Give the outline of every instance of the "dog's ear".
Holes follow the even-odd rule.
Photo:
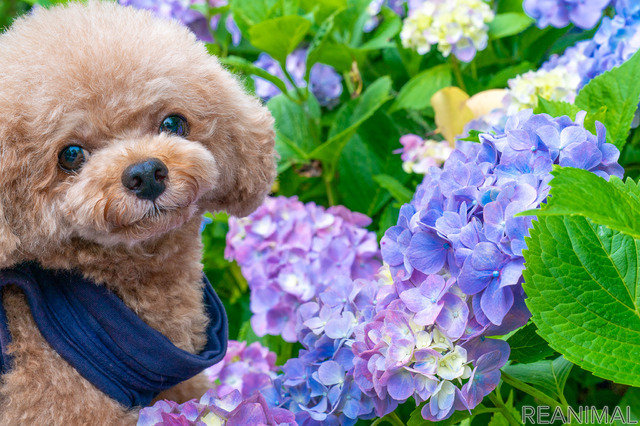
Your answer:
[[[223,186],[227,189],[216,200],[205,207],[210,210],[224,210],[233,216],[242,217],[248,215],[263,203],[265,197],[270,191],[276,175],[276,162],[274,120],[267,108],[261,105],[259,101],[244,94],[236,98],[237,108],[234,115],[234,120],[226,126],[230,138],[230,142],[234,147],[233,158],[220,158],[222,175],[221,180],[226,181]]]
[[[0,201],[0,269],[14,264],[20,241],[17,236],[13,233],[5,216],[4,211]]]

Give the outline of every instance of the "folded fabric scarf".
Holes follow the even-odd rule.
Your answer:
[[[148,405],[158,393],[194,376],[222,359],[225,355],[228,337],[227,317],[222,304],[204,274],[204,300],[209,318],[206,347],[200,354],[194,355],[177,347],[161,333],[146,324],[113,293],[103,286],[94,283],[73,272],[45,270],[35,263],[25,263],[11,269],[0,270],[0,288],[6,285],[15,285],[25,293],[37,326],[48,343],[71,365],[84,377],[109,396],[127,407]],[[0,302],[0,372],[4,373],[10,369],[11,360],[6,351],[11,339],[4,307]]]

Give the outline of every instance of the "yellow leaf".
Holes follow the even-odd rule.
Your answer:
[[[503,107],[502,101],[507,92],[507,89],[492,89],[477,93],[467,100],[466,104],[471,110],[475,119],[476,118],[487,114],[495,109]]]
[[[474,118],[474,114],[467,104],[469,97],[466,93],[459,88],[454,86],[441,89],[432,96],[431,103],[435,113],[435,120],[438,130],[449,143],[453,147],[455,144],[455,137],[463,133],[465,124]]]

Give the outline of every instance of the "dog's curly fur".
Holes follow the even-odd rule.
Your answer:
[[[38,10],[16,22],[0,39],[0,269],[25,261],[36,261],[48,269],[73,269],[113,291],[148,324],[161,332],[180,348],[195,353],[204,348],[206,320],[202,299],[200,217],[205,210],[224,210],[239,216],[248,214],[261,203],[275,177],[273,120],[266,108],[245,93],[241,86],[187,29],[177,23],[154,18],[150,13],[110,3],[92,2]],[[14,358],[11,371],[0,377],[0,425],[132,424],[137,418],[137,410],[127,410],[95,388],[50,348],[37,329],[23,294],[11,286],[2,292],[13,341],[9,349]],[[169,170],[166,189],[155,202],[138,198],[121,183],[122,172],[130,165],[149,158],[161,159]],[[80,145],[92,154],[77,173],[67,173],[58,166],[58,154],[69,145]],[[207,384],[198,376],[159,396],[180,401],[201,396]],[[177,113],[189,120],[188,138],[158,133],[163,117]]]

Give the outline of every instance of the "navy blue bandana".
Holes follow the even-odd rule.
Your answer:
[[[148,405],[158,393],[194,376],[222,359],[225,355],[228,337],[228,324],[223,305],[204,275],[204,300],[209,318],[206,347],[200,354],[195,355],[178,348],[162,334],[145,323],[114,294],[103,286],[97,285],[74,272],[45,270],[34,263],[26,263],[11,269],[0,270],[0,288],[6,285],[16,285],[25,293],[37,326],[48,343],[71,365],[84,377],[104,393],[129,408]],[[0,372],[9,371],[11,360],[6,353],[7,347],[11,340],[4,308],[0,302]]]

